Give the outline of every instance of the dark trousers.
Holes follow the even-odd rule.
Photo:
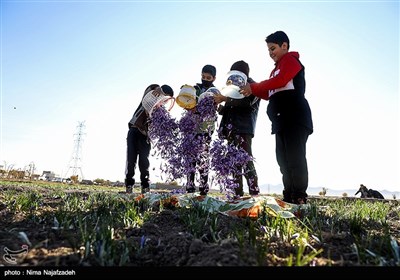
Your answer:
[[[149,161],[149,157],[151,146],[148,140],[147,136],[143,135],[137,128],[133,127],[129,129],[127,137],[127,149],[125,177],[125,186],[133,186],[135,182],[134,178],[137,161],[139,166],[141,184],[142,188],[149,188],[149,169],[150,165]]]
[[[254,164],[253,160],[249,160],[245,166],[239,166],[235,169],[242,173],[238,174],[234,174],[235,182],[238,185],[235,189],[235,194],[240,196],[244,196],[243,185],[243,175],[246,179],[246,181],[249,188],[249,194],[253,195],[257,195],[259,193],[258,178]],[[228,143],[233,144],[238,147],[242,148],[252,157],[252,136],[248,134],[238,134],[236,135],[232,133],[228,137]]]
[[[295,201],[299,198],[303,198],[307,197],[306,191],[308,187],[308,170],[306,156],[306,143],[310,133],[308,129],[302,126],[295,126],[276,133],[276,155],[277,161],[280,167],[284,187],[283,194],[285,201]]]
[[[205,133],[200,133],[195,136],[200,144],[204,143],[204,149],[202,152],[203,157],[196,156],[196,159],[191,162],[191,169],[196,170],[196,165],[199,172],[200,177],[200,181],[199,190],[201,194],[207,194],[209,190],[208,180],[209,166],[209,157],[203,155],[208,155],[211,142],[211,134]],[[194,192],[196,188],[195,183],[195,171],[189,173],[187,180],[187,184],[186,189],[189,192]]]

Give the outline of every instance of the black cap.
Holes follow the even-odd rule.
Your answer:
[[[241,60],[236,62],[231,66],[230,70],[234,70],[239,71],[243,73],[248,77],[249,77],[249,65],[245,61]]]
[[[162,91],[166,94],[164,95],[167,95],[173,97],[174,93],[173,89],[168,85],[165,84],[161,86]]]
[[[215,79],[216,73],[216,67],[212,65],[205,65],[202,69],[202,73],[206,73],[211,74]]]
[[[146,88],[144,92],[145,94],[151,91],[152,90],[153,90],[158,87],[160,86],[157,84],[152,84],[150,85]]]

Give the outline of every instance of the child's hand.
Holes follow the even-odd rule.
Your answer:
[[[214,102],[217,104],[218,104],[227,100],[227,97],[221,94],[216,94],[212,97],[214,98]]]
[[[161,88],[161,87],[156,87],[153,91],[153,93],[152,94],[157,97],[162,96],[160,95],[164,95],[164,94]]]
[[[248,83],[242,87],[241,88],[239,92],[245,96],[247,97],[248,96],[252,94],[252,91],[249,83]]]

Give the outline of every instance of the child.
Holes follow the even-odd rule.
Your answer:
[[[148,125],[149,117],[141,101],[128,124],[129,129],[127,137],[127,150],[125,174],[125,184],[127,193],[132,193],[132,189],[135,183],[134,175],[137,162],[138,159],[140,173],[141,187],[141,192],[144,193],[149,191],[149,169],[150,165],[149,161],[149,157],[151,146],[148,136]],[[149,92],[153,90],[160,89],[164,94],[172,97],[174,93],[171,87],[167,85],[160,86],[157,84],[151,84],[145,89],[143,97]]]
[[[308,173],[306,154],[306,144],[309,135],[313,133],[313,125],[311,111],[308,102],[305,98],[305,86],[304,67],[300,61],[298,52],[289,52],[290,43],[287,35],[282,31],[277,31],[266,38],[269,54],[275,63],[275,67],[270,74],[270,79],[257,83],[247,84],[241,89],[241,93],[247,96],[252,94],[266,100],[270,100],[266,111],[272,124],[272,134],[275,134],[276,144],[276,156],[282,175],[284,188],[283,193],[283,200],[290,203],[303,204],[307,202]]]
[[[215,85],[213,83],[216,78],[216,67],[208,64],[202,68],[201,77],[201,83],[197,83],[194,87],[196,91],[197,98],[203,93]],[[211,137],[215,129],[215,120],[207,120],[200,123],[195,133],[195,139],[200,143],[204,140],[206,144],[204,153],[209,153],[209,148],[211,141]],[[199,171],[200,177],[200,183],[199,190],[201,195],[205,195],[209,192],[208,177],[209,168],[207,163],[201,162],[201,160],[193,160],[192,165],[193,169],[197,166]],[[188,174],[186,190],[189,193],[194,193],[196,188],[194,180],[195,178],[195,172],[191,172]],[[196,107],[193,109],[195,114],[198,114]]]
[[[214,99],[217,104],[225,101],[225,105],[220,105],[217,110],[222,117],[220,124],[221,136],[227,139],[229,143],[241,147],[252,157],[252,139],[254,136],[260,101],[258,97],[251,95],[241,99],[234,99],[217,93],[214,97]],[[258,195],[259,191],[257,173],[253,162],[251,159],[244,168],[240,167],[238,171],[244,171],[244,176],[246,179],[250,195]],[[236,62],[231,66],[230,70],[235,70],[240,71],[246,75],[248,83],[255,83],[249,76],[249,66],[245,61],[241,60]],[[235,183],[239,185],[235,189],[235,194],[238,196],[243,196],[243,177],[240,173],[235,176]]]

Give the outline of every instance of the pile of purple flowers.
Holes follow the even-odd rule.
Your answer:
[[[234,176],[239,174],[243,175],[242,167],[246,165],[248,161],[254,159],[242,148],[228,143],[226,139],[223,139],[222,135],[219,132],[219,138],[212,142],[212,146],[210,151],[211,157],[211,167],[215,172],[215,180],[220,187],[220,192],[223,193],[225,192],[229,200],[235,197],[235,188],[239,186],[235,181]]]
[[[186,175],[190,173],[195,172],[195,167],[192,166],[192,162],[196,160],[198,155],[202,153],[201,144],[195,136],[196,136],[195,132],[198,126],[199,120],[199,116],[192,111],[187,111],[183,113],[183,115],[178,123],[179,133],[176,143],[175,152],[175,156],[169,160],[170,168],[169,172],[174,179],[182,178]]]
[[[163,105],[153,109],[150,119],[149,130],[149,136],[152,145],[155,149],[153,155],[157,157],[160,156],[162,160],[167,160],[170,158],[175,156],[176,142],[179,132],[178,126],[175,119],[171,117],[170,113],[166,109]],[[168,165],[162,164],[160,168],[161,168],[162,173],[168,173]]]
[[[166,174],[168,181],[180,179],[185,177],[189,174],[196,171],[193,162],[201,163],[196,167],[207,170],[210,169],[215,172],[215,178],[212,178],[211,182],[216,182],[220,187],[220,191],[227,193],[228,199],[234,194],[234,189],[237,185],[234,181],[234,175],[242,173],[242,168],[252,157],[245,151],[241,148],[230,144],[219,134],[219,137],[211,142],[211,147],[208,146],[206,137],[202,137],[197,134],[201,131],[202,125],[207,124],[215,123],[217,119],[217,108],[212,95],[207,95],[199,101],[195,111],[191,110],[185,111],[178,122],[170,116],[169,112],[162,106],[153,110],[149,127],[149,136],[155,149],[154,155],[160,156],[164,161],[160,168],[162,173]],[[212,125],[208,127],[212,129]]]
[[[200,100],[196,108],[197,112],[200,116],[199,121],[214,121],[214,123],[217,119],[217,106],[214,101],[213,96],[213,95],[209,94],[211,95],[205,95],[205,97]]]

